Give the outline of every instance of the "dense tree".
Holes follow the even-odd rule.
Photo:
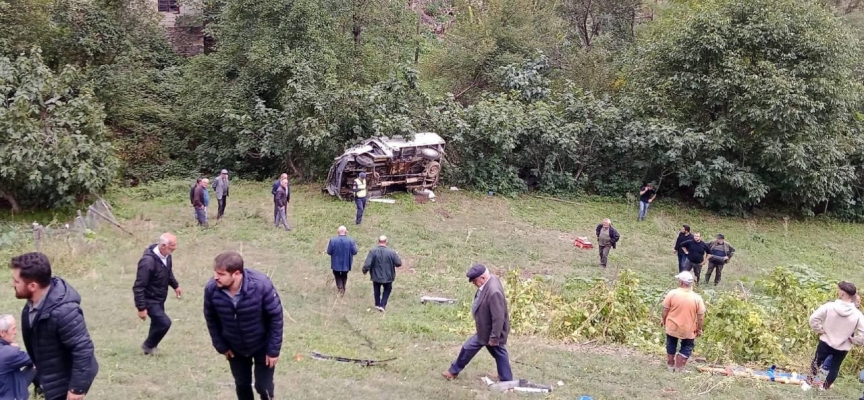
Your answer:
[[[22,206],[51,206],[69,202],[80,196],[103,191],[116,175],[118,164],[113,156],[113,148],[108,140],[109,133],[103,121],[105,117],[102,107],[88,86],[81,86],[77,69],[68,65],[56,75],[44,64],[38,50],[28,55],[22,55],[13,61],[6,57],[0,57],[0,133],[0,196],[16,211]]]

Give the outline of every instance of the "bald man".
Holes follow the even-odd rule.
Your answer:
[[[165,303],[167,298],[169,286],[174,289],[177,298],[181,299],[182,291],[174,275],[172,267],[172,255],[177,245],[177,237],[170,233],[165,233],[160,236],[158,243],[148,246],[144,252],[138,263],[137,275],[133,288],[134,299],[139,319],[146,320],[149,316],[151,321],[148,336],[141,347],[145,355],[151,355],[155,353],[159,344],[167,333],[171,325],[171,319],[165,314]]]
[[[378,246],[370,251],[364,263],[363,270],[363,275],[370,271],[370,278],[373,283],[373,292],[376,309],[381,312],[385,311],[392,288],[392,283],[395,279],[395,267],[402,267],[402,262],[397,253],[388,247],[388,241],[387,237],[383,235],[379,237]],[[383,295],[381,290],[383,287]]]
[[[337,236],[330,239],[328,244],[327,253],[331,258],[331,268],[333,272],[337,290],[340,295],[344,295],[348,273],[350,272],[354,257],[358,251],[355,240],[347,236],[347,228],[341,225],[337,230]]]

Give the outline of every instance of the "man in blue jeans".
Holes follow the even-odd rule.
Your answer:
[[[356,224],[360,226],[367,202],[367,187],[366,172],[361,172],[358,178],[354,180],[353,185],[354,198],[357,210],[356,215]]]
[[[693,236],[692,237],[690,225],[683,224],[675,243],[674,250],[678,259],[678,263],[679,273],[684,271],[684,265],[687,258],[687,254],[682,250],[682,243],[692,240]]]
[[[679,287],[670,291],[664,299],[661,326],[665,327],[666,334],[667,368],[673,372],[682,372],[693,351],[696,337],[701,336],[704,322],[704,315],[706,310],[704,302],[700,295],[693,292],[694,276],[688,271],[684,271],[675,276],[679,283]],[[678,347],[680,341],[680,350]]]
[[[640,190],[640,206],[639,210],[638,221],[644,221],[647,213],[648,208],[651,202],[655,199],[656,195],[656,191],[652,183],[646,183]]]

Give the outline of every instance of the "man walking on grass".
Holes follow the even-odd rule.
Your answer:
[[[639,208],[638,221],[644,221],[649,207],[650,203],[652,203],[656,196],[656,190],[652,183],[647,183],[640,188],[640,199]]]
[[[271,192],[274,198],[274,223],[277,223],[279,214],[279,210],[276,204],[275,200],[277,192],[281,185],[282,180],[287,180],[288,178],[287,173],[282,173],[279,178],[273,183]],[[290,182],[287,188],[287,195],[290,201]]]
[[[262,400],[274,400],[274,371],[281,352],[283,329],[283,310],[280,298],[271,280],[264,274],[258,271],[244,268],[243,258],[237,252],[229,251],[218,255],[214,261],[214,278],[207,283],[204,293],[204,315],[214,348],[228,360],[234,380],[238,400],[254,400],[253,385]]]
[[[715,240],[708,243],[708,267],[705,278],[706,284],[710,282],[712,273],[716,270],[716,275],[714,283],[714,287],[718,285],[720,281],[723,268],[728,262],[734,254],[735,250],[729,243],[725,241],[725,236],[722,234],[718,234]]]
[[[600,260],[600,266],[606,269],[608,260],[608,254],[611,249],[615,248],[620,236],[616,229],[611,226],[611,220],[607,218],[602,221],[602,223],[597,226],[596,233],[598,244]]]
[[[290,190],[288,187],[288,179],[282,179],[280,187],[278,188],[274,197],[274,203],[277,210],[277,218],[275,222],[276,229],[283,225],[286,231],[290,231],[291,228],[287,220],[287,206],[290,201]]]
[[[221,219],[224,214],[229,190],[228,170],[222,169],[219,177],[214,178],[213,186],[218,205],[218,209],[217,220]]]
[[[707,260],[706,255],[710,250],[707,244],[703,240],[702,242],[701,233],[693,233],[693,239],[685,241],[681,244],[681,249],[687,257],[684,264],[684,271],[691,271],[695,279],[696,284],[698,285],[702,267]]]
[[[685,224],[681,229],[675,243],[674,250],[677,256],[678,260],[678,265],[679,273],[684,271],[684,267],[687,256],[682,249],[681,244],[689,240],[692,240],[693,236],[691,233],[690,226]]]
[[[29,356],[26,351],[22,350],[16,340],[17,332],[17,324],[15,319],[11,314],[0,315],[0,399],[17,400],[29,400],[29,387],[35,377],[36,372]]]
[[[498,277],[491,274],[484,265],[476,264],[470,268],[466,274],[469,281],[477,288],[471,308],[472,315],[475,321],[476,333],[464,343],[457,358],[442,375],[449,380],[455,379],[484,346],[495,359],[499,381],[512,381],[513,378],[506,346],[510,328],[510,323],[506,297],[501,283]]]
[[[666,336],[667,370],[674,372],[682,372],[695,346],[695,339],[701,335],[704,322],[704,315],[706,310],[704,302],[700,295],[693,292],[694,276],[688,271],[684,271],[675,276],[679,283],[679,287],[670,291],[664,299],[661,326],[665,327]],[[680,350],[678,346],[680,342]]]
[[[365,172],[361,172],[358,177],[353,183],[353,188],[356,210],[356,219],[355,221],[356,225],[360,225],[362,221],[363,216],[367,202],[367,185],[366,174]]]
[[[396,252],[387,246],[387,237],[382,235],[378,240],[378,246],[369,252],[362,268],[363,275],[370,271],[370,278],[373,283],[373,292],[376,309],[381,312],[385,312],[387,304],[392,288],[392,283],[395,279],[395,267],[402,267],[402,261]]]
[[[358,251],[355,240],[347,236],[347,228],[341,225],[337,230],[337,236],[330,239],[326,253],[331,256],[331,268],[333,272],[337,290],[340,295],[344,295],[347,282],[347,277],[353,262],[353,258]]]
[[[159,344],[171,327],[171,319],[165,314],[165,305],[169,286],[174,289],[176,297],[180,299],[183,292],[173,273],[172,255],[177,245],[177,237],[170,233],[165,233],[160,236],[158,243],[147,247],[138,262],[136,279],[133,286],[133,295],[139,318],[144,321],[149,317],[151,321],[148,335],[141,347],[145,355],[151,355],[155,353]]]
[[[857,294],[857,290],[854,284],[845,281],[838,284],[838,299],[820,306],[810,317],[809,322],[810,326],[819,336],[819,341],[811,367],[811,375],[816,376],[819,367],[825,362],[828,357],[832,358],[826,379],[822,385],[821,389],[825,390],[829,389],[838,376],[841,365],[853,344],[864,345],[864,315],[855,307],[855,298]]]
[[[195,209],[195,215],[199,226],[207,226],[207,207],[209,204],[209,195],[207,188],[209,185],[209,180],[205,178],[193,189],[193,206]]]
[[[83,313],[80,307],[81,297],[63,278],[53,277],[50,262],[43,253],[27,253],[11,259],[13,286],[16,298],[27,300],[21,319],[24,344],[29,356],[36,368],[35,384],[46,400],[82,400],[90,388],[99,368],[94,352],[94,346],[86,326]]]

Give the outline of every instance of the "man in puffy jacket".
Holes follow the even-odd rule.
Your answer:
[[[337,230],[337,236],[330,239],[326,253],[331,257],[331,268],[333,272],[336,286],[340,295],[344,295],[347,282],[347,278],[348,274],[351,270],[353,258],[358,252],[356,242],[351,238],[347,236],[347,228],[341,225]]]
[[[830,355],[832,360],[828,374],[822,388],[828,390],[837,377],[842,363],[853,344],[864,345],[864,316],[856,307],[854,301],[857,291],[855,285],[846,281],[838,283],[838,299],[820,306],[810,317],[809,322],[811,328],[819,334],[819,342],[811,367],[811,375],[816,376],[819,367]]]
[[[214,348],[228,360],[234,379],[238,400],[254,400],[253,385],[253,365],[254,369],[254,387],[262,400],[274,399],[274,371],[281,352],[283,328],[283,311],[280,298],[269,278],[261,272],[244,268],[243,258],[237,252],[229,251],[218,255],[214,262],[214,277],[206,284],[204,296],[204,315]]]
[[[28,388],[35,376],[35,372],[32,361],[26,352],[20,349],[16,341],[17,327],[16,321],[12,315],[0,315],[0,399],[17,400],[27,400],[29,396]]]
[[[148,246],[144,251],[138,263],[136,279],[133,286],[133,295],[139,318],[144,321],[149,317],[151,321],[148,336],[141,347],[145,355],[155,354],[158,345],[167,333],[171,325],[171,319],[165,314],[165,303],[169,286],[174,289],[177,299],[181,298],[182,290],[173,273],[172,253],[176,249],[177,243],[176,236],[170,233],[163,233],[159,239],[159,243]]]
[[[27,300],[21,318],[23,338],[28,353],[36,368],[36,381],[46,400],[83,400],[98,372],[98,364],[94,354],[94,346],[87,329],[82,311],[80,307],[81,298],[74,288],[61,278],[53,277],[49,260],[43,253],[25,253],[11,259],[13,283],[16,298]]]

